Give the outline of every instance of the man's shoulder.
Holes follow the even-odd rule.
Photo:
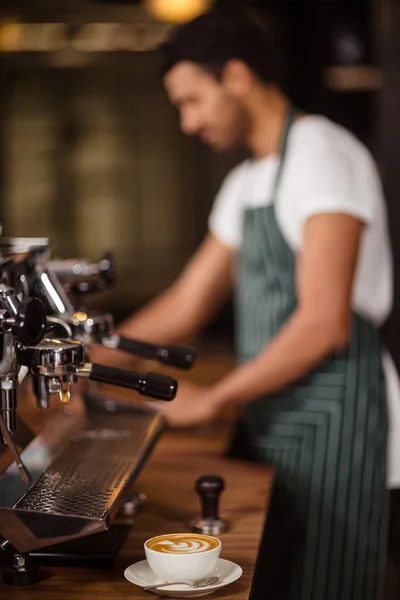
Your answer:
[[[342,125],[324,116],[316,114],[310,114],[299,119],[296,124],[293,133],[293,139],[298,141],[315,144],[316,143],[321,147],[349,147],[353,149],[368,151],[367,147],[361,140],[357,138],[355,134]]]
[[[374,160],[370,151],[367,147],[355,134],[345,127],[322,115],[308,115],[299,119],[293,131],[292,146],[292,151],[298,156],[302,156],[304,160],[311,160],[314,158],[318,163],[329,161],[333,163],[345,161],[357,164],[360,168],[365,167],[369,168],[374,167]]]

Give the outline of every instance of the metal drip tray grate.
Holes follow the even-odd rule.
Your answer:
[[[87,413],[85,429],[75,430],[77,434],[61,437],[60,445],[55,447],[50,444],[57,432],[49,429],[49,446],[44,435],[37,444],[28,449],[32,463],[46,456],[46,451],[52,447],[55,451],[48,454],[50,462],[46,461],[37,473],[35,482],[27,489],[22,490],[19,478],[16,474],[0,476],[0,534],[20,552],[26,552],[83,537],[104,531],[109,527],[121,504],[129,486],[139,474],[164,426],[162,415],[155,411],[140,410],[133,407],[125,410],[104,410],[99,402],[97,411],[91,405]],[[54,421],[62,432],[61,425],[70,423],[66,421]],[[67,440],[66,445],[62,446],[62,440]]]
[[[68,446],[40,477],[32,488],[13,507],[18,509],[95,519],[101,519],[113,503],[116,497],[129,479],[136,462],[138,451],[142,444],[144,433],[119,430],[100,430],[96,431],[86,431],[71,439]]]

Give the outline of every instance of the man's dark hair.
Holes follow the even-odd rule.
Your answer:
[[[183,61],[193,62],[201,66],[219,79],[227,62],[232,59],[238,59],[242,61],[265,83],[275,82],[275,65],[273,45],[267,30],[258,21],[253,14],[245,10],[231,7],[227,8],[215,8],[195,19],[175,29],[169,39],[162,45],[161,50],[163,58],[162,75],[166,75],[174,66]]]

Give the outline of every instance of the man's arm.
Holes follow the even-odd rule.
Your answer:
[[[182,385],[176,399],[163,410],[171,426],[191,426],[210,420],[221,408],[248,403],[259,397],[281,389],[306,375],[326,357],[335,351],[344,347],[348,341],[351,322],[351,300],[356,263],[363,225],[358,219],[342,214],[325,214],[311,217],[305,227],[303,248],[297,263],[297,281],[298,307],[282,329],[260,354],[246,364],[235,369],[216,384],[207,388],[189,385]]]
[[[124,322],[117,330],[118,334],[143,340],[149,342],[158,342],[166,344],[182,342],[199,332],[214,316],[229,296],[233,284],[234,250],[221,244],[213,235],[208,234],[200,247],[190,260],[180,276],[174,284],[162,294]],[[118,362],[122,359],[120,353],[94,345],[92,352],[92,360],[98,362]]]
[[[235,370],[215,386],[213,393],[215,402],[221,406],[234,403],[239,404],[249,402],[261,395],[276,391],[306,375],[326,357],[335,351],[344,347],[348,341],[351,322],[351,301],[355,269],[360,241],[364,223],[353,217],[343,214],[325,214],[311,217],[305,227],[303,248],[298,258],[297,277],[298,307],[279,333],[259,355],[245,365]]]

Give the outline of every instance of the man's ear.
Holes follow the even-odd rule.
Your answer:
[[[221,80],[225,88],[234,96],[241,97],[247,95],[251,88],[254,80],[254,75],[246,64],[242,61],[238,59],[232,59],[227,62],[223,70]]]

